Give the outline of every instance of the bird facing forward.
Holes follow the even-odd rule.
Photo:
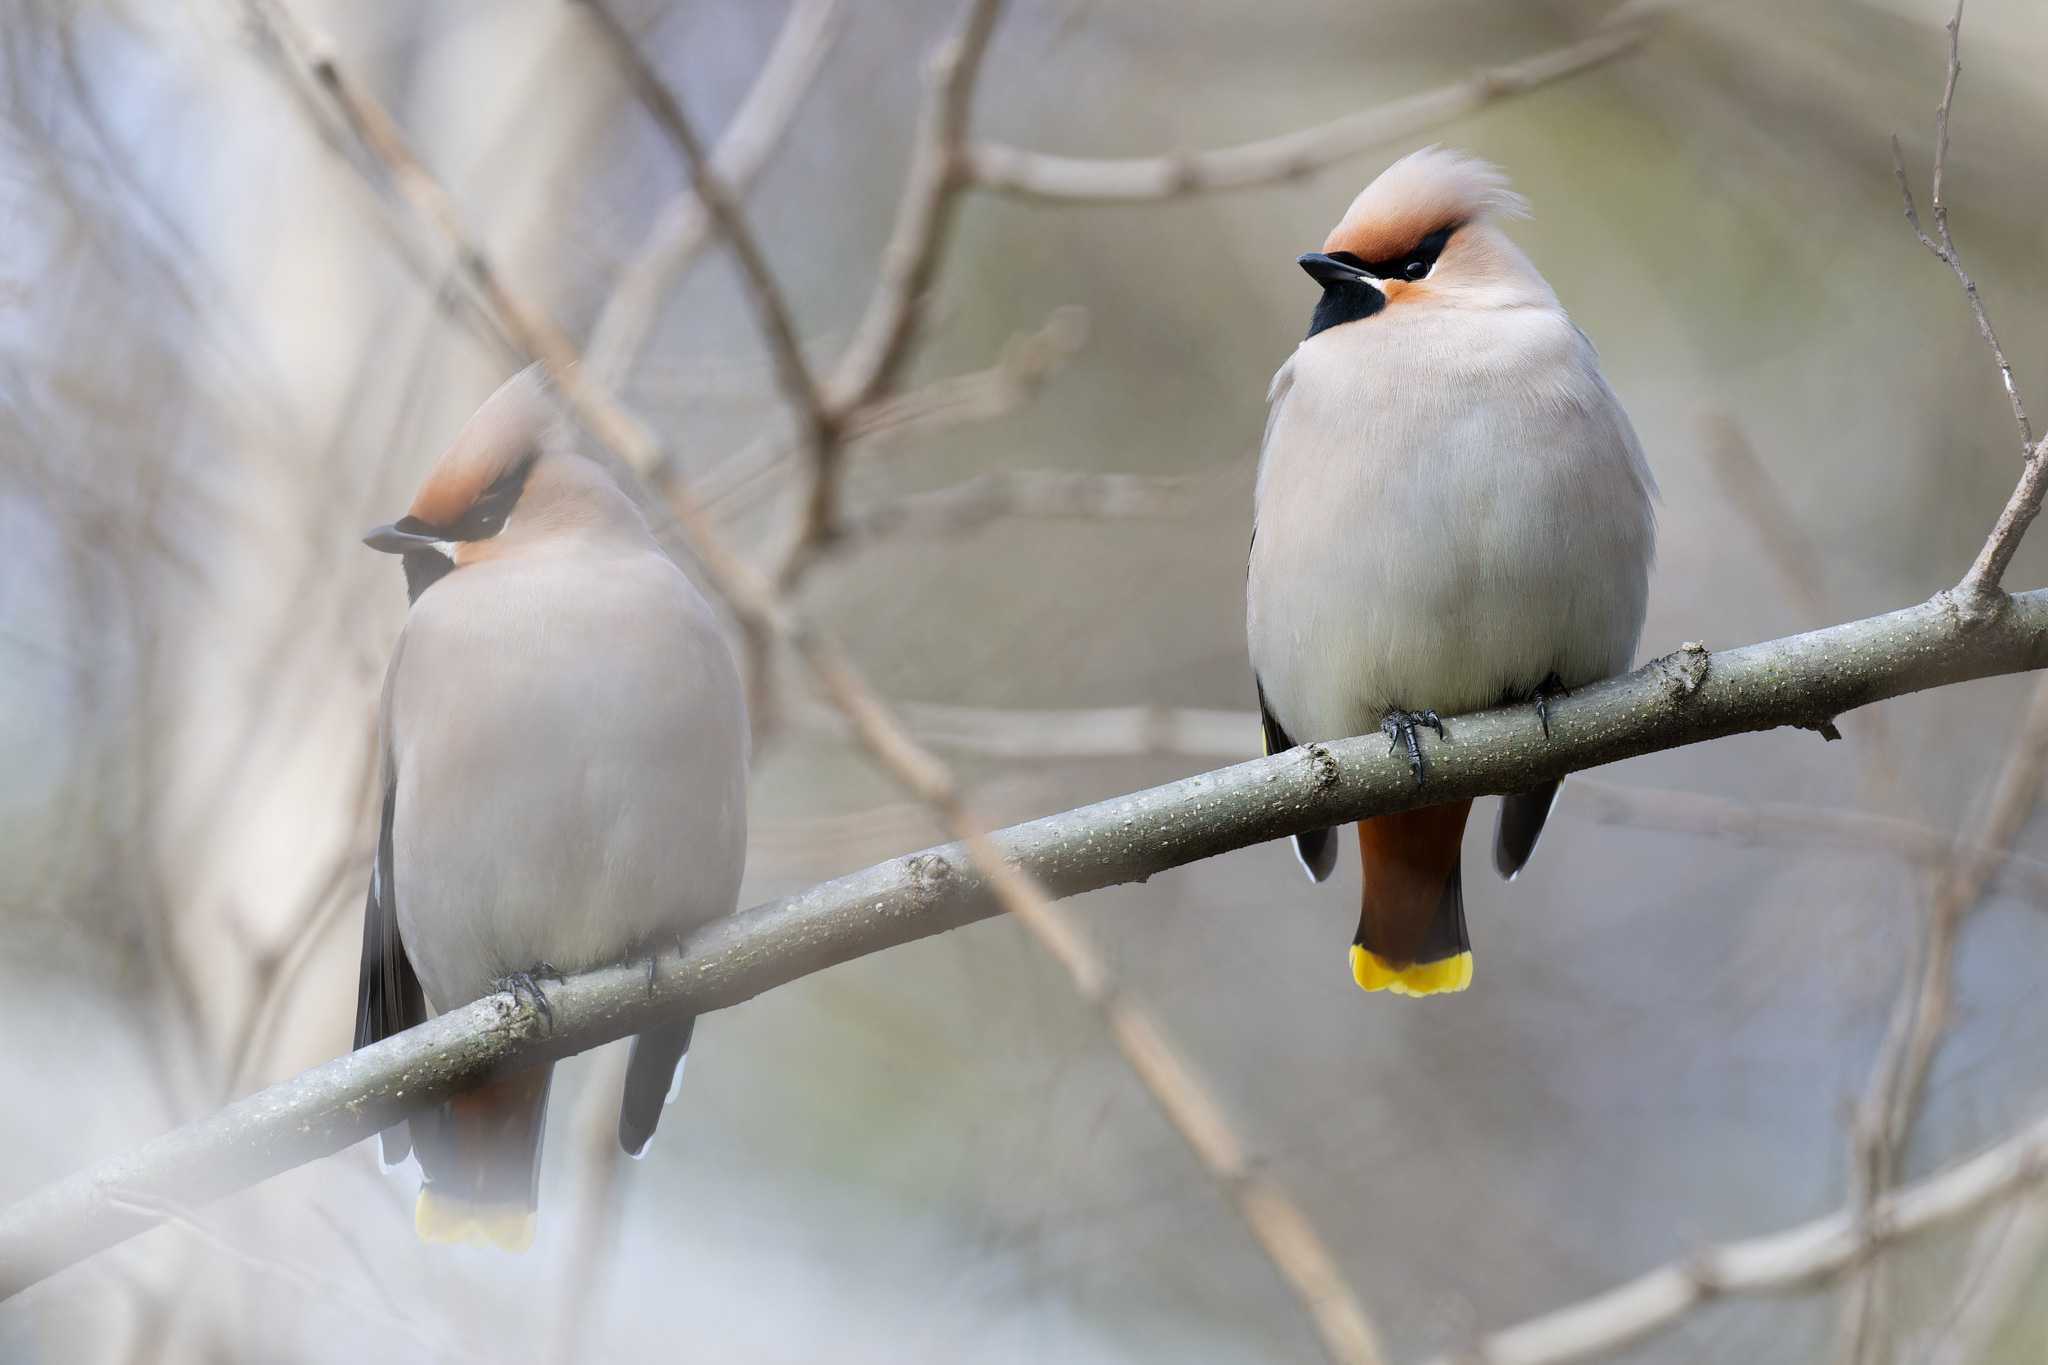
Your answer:
[[[1654,482],[1629,421],[1601,374],[1593,347],[1567,316],[1549,285],[1494,222],[1525,210],[1497,168],[1462,154],[1429,147],[1395,162],[1359,194],[1320,250],[1298,260],[1322,290],[1306,337],[1275,376],[1257,480],[1247,596],[1248,638],[1268,752],[1382,729],[1424,778],[1419,728],[1443,729],[1438,717],[1520,700],[1535,702],[1628,668],[1643,624],[1654,543]],[[1419,996],[1464,989],[1473,977],[1459,866],[1468,799],[1359,822],[1365,890],[1350,962],[1359,987]],[[1528,860],[1560,784],[1503,798],[1493,850],[1497,871],[1511,879]],[[1333,829],[1296,837],[1296,850],[1313,881],[1325,880],[1337,859]]]
[[[748,724],[736,666],[707,602],[657,545],[640,513],[604,470],[572,450],[533,370],[512,378],[470,419],[432,470],[405,518],[366,535],[366,544],[404,557],[411,607],[384,682],[380,721],[383,781],[380,830],[365,921],[355,1047],[364,1046],[513,983],[539,996],[533,977],[643,957],[735,908],[745,856]],[[421,1237],[524,1249],[533,1236],[541,1142],[552,1064],[506,1072],[382,1135],[384,1158],[394,1164],[416,1150],[425,1179],[414,1216]],[[693,1020],[681,1019],[637,1036],[630,1055],[618,1130],[622,1147],[637,1157],[650,1139],[690,1041]]]

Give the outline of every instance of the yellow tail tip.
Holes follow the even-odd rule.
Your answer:
[[[538,1219],[533,1211],[515,1206],[471,1204],[439,1195],[429,1187],[422,1187],[415,1205],[415,1229],[422,1242],[490,1246],[512,1253],[523,1253],[532,1246]]]
[[[1469,950],[1441,960],[1395,968],[1362,946],[1354,944],[1350,949],[1353,978],[1359,987],[1367,991],[1390,990],[1393,994],[1419,997],[1464,991],[1470,984],[1473,976],[1473,957]]]

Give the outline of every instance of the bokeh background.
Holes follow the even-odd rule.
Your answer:
[[[371,712],[405,600],[396,567],[356,539],[397,513],[440,446],[513,364],[468,324],[444,249],[372,188],[348,139],[313,116],[235,3],[5,0],[0,55],[0,1199],[9,1199],[347,1047],[370,837]],[[1003,469],[1138,474],[1171,495],[1139,517],[1016,518],[849,547],[811,575],[803,594],[891,698],[1010,714],[1146,704],[1245,713],[1241,741],[1105,754],[992,753],[1004,716],[968,716],[949,751],[990,819],[1043,814],[1254,753],[1240,590],[1265,387],[1314,302],[1294,263],[1381,165],[1428,140],[1502,163],[1536,209],[1514,232],[1598,347],[1662,480],[1662,546],[1643,649],[1745,643],[1918,601],[1961,575],[2017,474],[2012,420],[1955,282],[1903,224],[1886,141],[1897,130],[1922,198],[1945,53],[1940,0],[1699,0],[1615,61],[1274,187],[1110,207],[966,196],[912,385],[987,369],[1053,320],[1053,340],[984,409],[862,445],[848,496],[857,511]],[[1908,698],[1845,719],[1843,744],[1790,730],[1639,759],[1569,788],[1535,864],[1511,887],[1480,875],[1491,812],[1472,822],[1474,989],[1448,1002],[1361,996],[1345,969],[1358,869],[1312,889],[1274,844],[1074,902],[1079,921],[1198,1063],[1259,1159],[1305,1203],[1399,1359],[1450,1348],[1715,1241],[1767,1232],[1838,1208],[1850,1181],[1849,1122],[1922,939],[1932,876],[1886,851],[1653,828],[1670,792],[1884,814],[1970,835],[2033,684],[2014,677]],[[380,1174],[367,1144],[180,1220],[0,1306],[0,1359],[35,1361],[639,1360],[1305,1361],[1319,1356],[1307,1319],[1060,975],[1015,926],[994,921],[818,974],[701,1024],[683,1099],[644,1163],[607,1161],[617,1049],[566,1064],[556,1085],[538,1246],[523,1259],[415,1243],[406,1180]],[[1519,0],[1016,0],[998,28],[976,95],[975,133],[1051,152],[1123,156],[1239,142],[1391,100],[1583,37],[1608,6]],[[399,120],[516,285],[586,339],[684,172],[574,7],[547,0],[292,0]],[[859,317],[900,190],[925,60],[955,6],[844,2],[805,99],[747,200],[815,356],[829,362]],[[1974,0],[1946,183],[1956,232],[2028,391],[2048,410],[2047,16],[2033,0]],[[798,486],[787,470],[722,486],[720,465],[788,427],[735,272],[715,248],[659,298],[621,391],[709,485],[731,538],[765,564],[787,535]],[[1963,925],[1953,1017],[1902,1165],[1907,1178],[1979,1149],[2048,1109],[2048,907],[1996,882]],[[936,841],[939,830],[785,676],[782,717],[757,759],[747,904]],[[2038,1209],[2005,1209],[1904,1256],[1884,1312],[1897,1360],[1934,1360],[1966,1325],[1981,1361],[2048,1357],[2048,1263]],[[621,1],[619,11],[707,133],[732,117],[785,20],[780,0]],[[1837,1350],[1837,1295],[1716,1304],[1621,1359],[1813,1362]],[[2048,579],[2038,536],[2009,581]]]

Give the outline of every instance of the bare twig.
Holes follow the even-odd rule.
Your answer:
[[[1930,826],[1890,816],[1779,803],[1748,804],[1697,793],[1612,784],[1578,776],[1567,786],[1560,813],[1612,824],[1729,839],[1748,844],[1781,844],[1807,849],[1828,848],[1885,852],[1913,864],[1945,869],[1957,858],[1972,858],[1997,852],[1985,843],[1958,841],[1954,836]],[[2048,860],[2008,849],[1992,884],[2048,905]]]
[[[582,1176],[573,1203],[575,1225],[566,1262],[568,1270],[556,1299],[549,1347],[540,1359],[561,1363],[596,1356],[586,1336],[587,1323],[602,1316],[595,1312],[608,1285],[611,1265],[620,1237],[622,1155],[618,1139],[618,1100],[626,1079],[626,1048],[616,1046],[599,1058],[586,1079],[573,1137],[582,1155]]]
[[[1298,178],[1396,139],[1611,60],[1639,45],[1651,29],[1633,10],[1630,18],[1606,25],[1588,37],[1519,62],[1479,71],[1462,80],[1271,138],[1203,152],[1138,158],[1089,158],[1052,155],[991,142],[974,142],[966,148],[966,174],[976,187],[991,192],[1073,203],[1121,203],[1254,187]]]
[[[1959,0],[1947,25],[1948,53],[1943,95],[1937,108],[1930,199],[1934,230],[1932,235],[1922,226],[1896,135],[1892,140],[1893,164],[1907,219],[1921,245],[1952,269],[1963,289],[1981,334],[1993,358],[2015,419],[2024,465],[2022,475],[1984,546],[1959,585],[1958,593],[1965,610],[1980,616],[1997,609],[2003,575],[2048,492],[2048,439],[2037,445],[2017,382],[1975,282],[1964,266],[1950,232],[1943,183],[1949,143],[1948,123],[1961,67],[1959,37],[1964,0]]]
[[[1724,495],[1754,529],[1780,584],[1806,619],[1826,620],[1830,612],[1826,591],[1827,573],[1822,555],[1795,515],[1782,489],[1739,425],[1725,414],[1715,412],[1702,422],[1709,467]]]
[[[1186,514],[1190,493],[1201,481],[1198,476],[1148,476],[1034,469],[1012,469],[985,472],[952,486],[882,502],[867,510],[846,514],[841,534],[848,542],[873,541],[902,536],[939,537],[962,535],[1004,518],[1123,520],[1172,518]]]
[[[970,0],[958,32],[945,41],[931,59],[928,74],[930,88],[916,131],[910,169],[892,232],[881,259],[878,281],[854,334],[833,375],[831,390],[836,410],[848,414],[870,406],[895,387],[917,340],[964,184],[964,146],[975,82],[1001,7],[1000,0]],[[777,578],[793,585],[836,531],[842,449],[814,463],[798,530]]]
[[[1932,912],[1922,930],[1919,962],[1902,985],[1881,1050],[1852,1126],[1852,1208],[1861,1219],[1893,1182],[1924,1095],[1926,1078],[1947,1029],[1956,951],[1962,919],[1983,895],[2037,805],[2048,760],[2048,682],[2041,684],[1993,791],[1982,850],[1953,860],[1939,870]],[[1923,246],[1950,266],[1960,282],[2009,396],[2025,462],[2021,477],[1987,542],[1956,591],[1961,616],[1983,620],[2004,606],[2001,578],[2048,486],[2048,460],[2036,446],[2021,396],[1977,287],[1965,269],[1951,235],[1943,183],[1950,143],[1948,125],[1961,65],[1959,39],[1964,0],[1959,0],[1949,22],[1946,78],[1936,114],[1931,193],[1934,238],[1921,226],[1896,136],[1892,140],[1894,168],[1908,221]],[[1876,1266],[1853,1280],[1841,1306],[1838,1357],[1846,1365],[1872,1365],[1890,1358],[1884,1267]]]
[[[373,216],[415,280],[438,309],[507,360],[515,361],[519,353],[515,342],[507,337],[492,314],[471,295],[450,287],[448,261],[435,257],[401,221],[394,206],[371,186],[350,183],[352,196],[359,196],[366,210]],[[341,159],[362,167],[348,140],[353,134],[315,81],[293,79],[286,84],[298,110],[324,144]],[[250,25],[251,37],[280,68],[295,76],[311,73],[294,55],[277,49],[278,31],[260,23]]]
[[[2015,418],[2023,455],[2030,453],[2035,441],[2015,377],[1991,322],[1977,286],[1963,264],[1948,227],[1948,206],[1943,193],[1945,163],[1949,148],[1948,121],[1960,72],[1959,27],[1965,0],[1958,0],[1955,13],[1945,26],[1949,45],[1944,91],[1936,113],[1934,162],[1932,167],[1930,200],[1934,227],[1933,237],[1922,226],[1906,173],[1898,138],[1892,137],[1893,165],[1904,203],[1904,213],[1918,240],[1928,251],[1952,269],[1963,288],[1983,338],[1990,349]]]
[[[1380,1359],[1371,1324],[1304,1216],[1270,1179],[1221,1162],[1238,1148],[1217,1142],[1221,1111],[1136,1002],[1118,995],[1083,940],[1030,875],[1005,860],[965,802],[950,772],[902,727],[828,634],[799,619],[775,590],[722,543],[698,502],[666,476],[673,470],[646,428],[591,377],[556,323],[505,286],[444,190],[418,160],[389,116],[296,21],[279,0],[246,0],[258,21],[280,30],[279,51],[304,62],[403,194],[447,237],[468,279],[530,356],[540,361],[585,428],[631,471],[666,483],[671,507],[699,562],[747,629],[750,647],[763,660],[771,640],[801,657],[822,693],[841,709],[864,745],[890,773],[939,813],[999,906],[1014,916],[1072,974],[1076,988],[1101,1009],[1121,1052],[1247,1221],[1289,1289],[1309,1308],[1331,1358],[1341,1365],[1372,1365]],[[959,33],[936,61],[936,93],[922,156],[933,186],[921,189],[914,171],[905,212],[870,313],[841,368],[857,381],[841,387],[843,409],[867,405],[891,384],[912,339],[950,215],[954,167],[975,71],[997,14],[995,0],[973,0]],[[713,178],[699,175],[698,192],[737,245],[745,226]],[[665,121],[672,133],[689,131],[671,102]],[[816,471],[836,485],[836,464]],[[691,163],[704,165],[698,146]]]
[[[945,377],[899,395],[883,398],[848,415],[841,431],[849,445],[915,433],[926,434],[970,422],[989,421],[1012,413],[1035,394],[1084,343],[1087,331],[1087,310],[1069,304],[1055,309],[1041,329],[1011,338],[995,364],[981,370]],[[706,472],[695,484],[707,506],[726,514],[752,491],[773,487],[769,477],[780,472],[796,453],[776,437],[764,436]]]
[[[626,73],[639,98],[685,158],[699,202],[734,254],[748,285],[747,294],[773,358],[779,384],[798,421],[814,460],[822,461],[839,445],[839,413],[829,404],[804,355],[792,313],[761,246],[733,192],[719,176],[711,154],[697,134],[682,107],[602,0],[579,0],[617,64]]]
[[[2016,594],[1996,621],[1966,626],[1942,598],[1886,615],[1713,654],[1693,645],[1553,703],[1549,738],[1522,705],[1446,721],[1451,741],[1434,745],[1425,786],[1377,734],[1310,746],[1163,785],[879,865],[710,924],[650,976],[644,963],[580,973],[550,988],[551,1030],[527,1002],[495,994],[305,1073],[0,1210],[0,1298],[146,1228],[151,1219],[107,1204],[110,1186],[198,1205],[354,1143],[502,1068],[568,1055],[681,1013],[706,1014],[835,964],[1012,909],[1013,885],[1000,885],[991,865],[1061,898],[1140,878],[1230,850],[1425,804],[1533,787],[1571,772],[1679,745],[1793,724],[1923,689],[2048,666],[2048,590]]]
[[[1958,589],[1965,602],[1973,604],[1974,615],[1995,609],[2002,598],[2002,579],[2026,531],[2039,512],[2048,490],[2048,438],[2041,440],[2028,453],[2020,481],[1999,516],[1985,544]]]
[[[911,167],[894,226],[882,258],[879,279],[834,377],[833,390],[841,408],[863,408],[894,388],[918,335],[931,286],[943,257],[959,193],[966,181],[965,142],[975,83],[1001,7],[1000,0],[970,0],[958,30],[931,57],[927,76],[930,88],[915,137]]]
[[[1980,1254],[1973,1258],[1973,1269],[1951,1319],[1942,1325],[1925,1365],[1985,1365],[1999,1335],[2019,1308],[2041,1292],[2044,1258],[2048,1258],[2048,1198],[2038,1193],[2020,1203],[2005,1226],[1985,1228],[1980,1234]]]
[[[1979,849],[1953,861],[1942,878],[1923,935],[1919,968],[1910,988],[1902,992],[1855,1123],[1856,1173],[1852,1207],[1866,1211],[1892,1183],[1923,1094],[1927,1076],[1948,1026],[1956,950],[1963,918],[1979,903],[2037,806],[2048,769],[2048,679],[2038,686],[1994,789]],[[1844,1312],[1843,1359],[1858,1362],[1880,1359],[1886,1349],[1879,1317],[1884,1287],[1873,1274],[1857,1281]]]
[[[1169,756],[1236,761],[1258,754],[1259,721],[1255,712],[1145,706],[1060,710],[1003,710],[914,702],[897,704],[899,713],[925,743],[952,750],[1004,759],[1086,759],[1112,757]]]
[[[1116,992],[1093,951],[1053,909],[1028,873],[1005,860],[1015,852],[982,833],[948,772],[901,728],[829,639],[798,621],[779,598],[706,534],[700,558],[742,615],[794,649],[883,764],[934,807],[962,840],[950,853],[966,866],[937,857],[944,878],[975,884],[975,892],[1017,917],[1066,968],[1082,994],[1100,1007],[1115,1039],[1207,1167],[1231,1194],[1295,1292],[1313,1308],[1333,1355],[1340,1359],[1371,1359],[1371,1330],[1298,1211],[1274,1200],[1269,1186],[1247,1176],[1241,1149],[1220,1122],[1220,1111],[1188,1069],[1161,1043],[1149,1019]],[[1931,652],[1924,640],[1900,667],[1902,674],[1960,676],[1988,649],[2032,660],[2040,652],[2039,625],[2030,615],[2040,604],[2030,595],[2012,600],[2004,620],[1979,626],[1962,642],[1961,626],[1939,602],[1885,619],[1883,633],[1940,631],[1945,639]],[[597,437],[635,469],[658,470],[660,454],[645,431],[596,386],[576,381],[571,352],[535,350],[556,374],[564,394]],[[1844,675],[1838,658],[1788,691],[1786,667],[1773,666],[1768,689],[1778,707],[1797,706],[1799,724],[1825,723],[1835,711],[1883,694],[1871,688],[1867,648],[1858,657],[1863,669]],[[1659,711],[1677,706],[1696,715],[1702,697],[1713,696],[1731,666],[1729,655],[1716,659],[1710,677],[1705,650],[1693,649],[1661,662],[1647,677]],[[441,1074],[417,1067],[409,1075],[408,1103],[422,1103],[473,1078],[476,1059],[494,1048],[475,1046],[473,1032],[469,1048]],[[891,341],[874,350],[883,385],[916,329],[917,303],[937,266],[935,248],[927,254],[925,283],[902,292],[907,304],[887,336],[902,336],[902,351]],[[1356,757],[1343,745],[1320,746],[1310,758],[1316,791],[1340,791]],[[496,280],[450,213],[439,220],[456,241],[466,269],[487,296],[519,306],[499,285],[494,296],[487,290]],[[649,1006],[702,1008],[708,998],[701,967],[686,987],[658,980]],[[1438,762],[1436,786],[1451,787],[1477,770],[1462,767],[1476,756],[1462,741]],[[585,1034],[631,1022],[632,1011],[612,999],[603,1015],[584,1020]],[[346,1122],[359,1123],[381,1105],[394,1114],[401,1103],[389,1093],[358,1099]],[[800,953],[808,961],[830,951],[831,934],[813,931],[806,935]],[[573,982],[557,991],[556,1013],[566,1031],[573,1026]],[[679,516],[693,533],[705,528],[700,508],[678,492]],[[1386,800],[1394,807],[1417,799],[1389,767]],[[525,310],[529,334],[544,344],[560,337],[543,317]],[[1626,748],[1627,725],[1610,725],[1587,742]],[[905,870],[928,896],[936,864],[928,859]],[[1555,740],[1525,762],[1542,767],[1561,761],[1562,746]],[[64,1233],[69,1241],[106,1234],[86,1229],[87,1218],[74,1218]],[[1185,849],[1186,825],[1153,834],[1161,843]],[[36,1205],[43,1214],[78,1198],[60,1189]],[[1325,807],[1311,812],[1318,827],[1347,817]],[[302,1122],[286,1144],[306,1142],[319,1125]],[[1588,689],[1569,704],[1574,709],[1598,703],[1598,689]],[[1059,878],[1054,887],[1062,890],[1072,864],[1042,867]],[[325,82],[339,100],[343,86],[328,61]],[[350,122],[373,141],[377,122],[358,118]],[[372,1049],[349,1060],[358,1067],[373,1066]],[[944,206],[940,204],[932,240],[943,237]],[[552,1037],[529,1045],[536,1052],[561,1045]],[[523,1043],[509,1039],[493,1045],[499,1051],[518,1050]],[[1118,814],[1126,831],[1133,825],[1127,801]],[[441,1035],[437,1023],[417,1032],[430,1040]],[[871,890],[862,902],[863,913],[877,904]],[[749,960],[757,971],[766,960],[757,950]],[[1432,790],[1431,800],[1457,795],[1456,791]],[[1739,680],[1743,663],[1738,650],[1732,664]],[[477,1033],[485,1031],[481,1016],[468,1022]],[[1128,857],[1132,846],[1119,839],[1117,851]],[[883,932],[901,932],[900,920],[886,925]],[[646,989],[635,972],[630,990]],[[1553,733],[1569,731],[1560,716]],[[717,927],[733,933],[740,920]],[[184,1153],[173,1143],[173,1164]],[[862,354],[859,337],[850,356]]]
[[[808,92],[836,32],[839,0],[799,0],[792,7],[762,69],[725,128],[710,159],[711,173],[736,196],[741,196],[765,168]],[[712,217],[694,189],[685,189],[660,211],[646,237],[619,273],[592,329],[585,359],[603,385],[621,392],[653,326],[662,298],[712,238]]]
[[[484,1358],[431,1335],[387,1301],[377,1304],[353,1294],[347,1286],[286,1260],[248,1251],[200,1220],[190,1209],[170,1200],[115,1188],[109,1190],[106,1197],[113,1208],[179,1228],[215,1253],[271,1281],[291,1287],[311,1301],[345,1314],[355,1321],[381,1324],[433,1358],[481,1362]]]
[[[1826,1283],[1889,1247],[1946,1226],[2039,1187],[2048,1179],[2048,1120],[2042,1120],[1979,1155],[1890,1195],[1863,1221],[1847,1209],[1776,1234],[1720,1246],[1667,1265],[1585,1301],[1540,1316],[1490,1336],[1471,1349],[1438,1357],[1431,1365],[1562,1365],[1606,1355],[1652,1336],[1712,1299],[1735,1295],[1772,1295],[1803,1291]]]
[[[1831,603],[1823,554],[1792,510],[1784,491],[1738,424],[1724,414],[1714,414],[1704,423],[1709,463],[1725,496],[1753,527],[1782,588],[1807,621],[1825,620],[1837,614]],[[1875,804],[1890,810],[1901,806],[1900,768],[1896,746],[1885,715],[1881,711],[1858,718],[1868,741],[1857,748]]]

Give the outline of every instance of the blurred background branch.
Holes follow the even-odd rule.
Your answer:
[[[2022,310],[1993,335],[1985,305],[2039,292],[2037,157],[1993,132],[2038,121],[2039,24],[1985,7],[1967,107],[1953,27],[1922,244],[1951,267],[1981,334],[1894,252],[1882,130],[1918,100],[1938,13],[1859,0],[1822,15],[1711,5],[1429,3],[1017,7],[989,60],[907,78],[955,7],[616,3],[624,53],[557,0],[394,9],[269,0],[245,28],[306,117],[297,129],[207,14],[34,2],[0,32],[10,70],[0,192],[21,230],[0,278],[0,582],[18,790],[5,934],[14,1087],[53,1101],[16,1125],[9,1198],[326,1055],[345,1037],[366,714],[400,599],[344,553],[506,367],[538,355],[690,572],[728,589],[762,725],[750,902],[953,832],[968,838],[946,865],[978,884],[981,820],[1062,809],[1249,751],[1239,612],[1244,495],[1264,379],[1301,327],[1292,260],[1378,164],[1428,136],[1501,159],[1539,209],[1520,237],[1603,351],[1665,483],[1665,554],[1649,638],[1759,639],[1907,601],[1977,554],[1956,605],[1994,615],[2044,470],[2011,373],[2042,335]],[[2020,786],[2026,736],[1962,718],[2020,714],[2022,686],[1985,682],[1848,716],[1857,763],[1815,762],[1811,741],[1734,740],[1571,785],[1545,857],[1507,893],[1470,888],[1490,968],[1455,1012],[1362,1009],[1339,968],[1343,887],[1316,896],[1265,849],[1051,911],[1028,884],[1001,885],[1064,970],[1046,975],[999,925],[847,965],[729,1018],[694,1060],[684,1136],[638,1167],[615,1159],[606,1077],[575,1069],[547,1178],[562,1219],[528,1266],[439,1261],[409,1247],[399,1191],[363,1158],[302,1170],[206,1211],[203,1238],[176,1227],[0,1308],[0,1354],[136,1360],[357,1357],[372,1349],[646,1355],[686,1313],[695,1345],[732,1356],[1132,1359],[1420,1356],[1698,1245],[1723,1244],[1849,1184],[1859,1240],[1897,1206],[1860,1175],[1868,1130],[1839,1142],[1841,1114],[1882,1097],[1909,1110],[1883,1188],[1904,1189],[2048,1109],[2033,1051],[2044,879]],[[1640,1358],[1811,1361],[1830,1347],[2016,1362],[2041,1353],[2039,1200],[2001,1192],[1976,1224],[1847,1268],[1840,1301],[1687,1311]],[[693,161],[752,226],[793,346],[841,425],[823,462],[763,362],[735,354],[760,306],[681,163]],[[698,154],[678,161],[619,76],[622,55],[661,84]],[[197,1223],[190,1189],[117,1210]],[[1966,184],[1975,246],[1965,273],[1947,219]],[[1149,1075],[1174,1128],[1130,1094],[1118,1057]],[[337,39],[275,46],[295,14],[319,15]],[[1602,1353],[1635,1338],[1599,1311],[1580,1320]],[[2009,403],[1974,401],[1988,339]],[[2009,406],[2028,462],[2015,488],[2007,450]],[[1991,538],[1968,523],[1995,496],[2007,505]]]

